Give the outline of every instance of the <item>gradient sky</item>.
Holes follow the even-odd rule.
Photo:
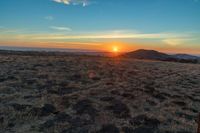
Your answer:
[[[112,47],[117,46],[122,51],[131,51],[139,48],[160,50],[164,52],[189,53],[200,54],[200,0],[0,0],[0,46],[12,46],[35,47],[68,48],[104,50],[108,51],[113,49]]]

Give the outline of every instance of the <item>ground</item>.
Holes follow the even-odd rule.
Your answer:
[[[196,133],[198,113],[200,109],[200,65],[196,64],[187,64],[166,62],[138,60],[122,58],[114,58],[83,56],[38,56],[34,55],[30,56],[20,55],[0,55],[0,132],[7,133],[13,132],[22,133],[35,133],[39,132],[50,133],[155,133]]]

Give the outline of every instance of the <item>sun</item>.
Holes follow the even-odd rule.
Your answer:
[[[112,51],[116,53],[119,52],[119,48],[116,46],[114,46],[112,50]]]

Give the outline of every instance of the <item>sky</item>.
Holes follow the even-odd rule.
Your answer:
[[[200,0],[0,0],[0,46],[21,47],[57,48],[82,49],[108,51],[112,51],[112,49],[117,47],[119,50],[124,52],[139,49],[152,49],[170,53],[185,53],[200,54]]]

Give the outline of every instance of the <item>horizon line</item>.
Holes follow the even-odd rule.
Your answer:
[[[41,51],[50,52],[58,52],[75,53],[82,53],[80,52],[87,53],[85,52],[94,53],[112,53],[114,52],[103,50],[98,50],[84,49],[68,48],[53,48],[37,47],[31,47],[15,46],[0,46],[0,50],[11,51],[26,52],[26,51],[35,52],[43,52]],[[200,54],[195,54],[179,52],[163,52],[162,50],[160,51],[161,50],[150,49],[138,48],[138,49],[126,52],[118,52],[121,53],[126,53],[135,51],[140,50],[152,50],[160,52],[171,55],[178,54],[186,54],[191,55],[200,56]]]

